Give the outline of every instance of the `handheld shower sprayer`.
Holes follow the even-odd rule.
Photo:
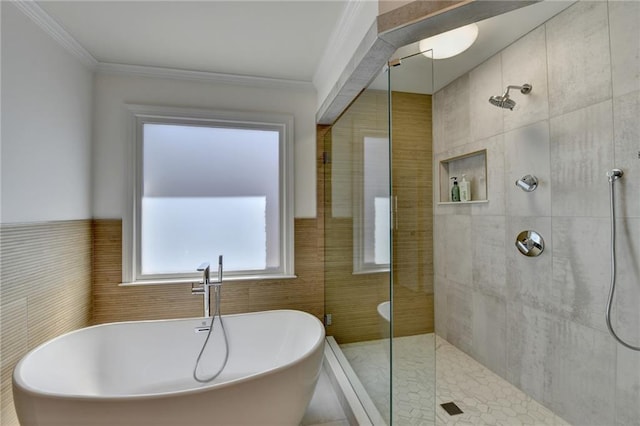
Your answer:
[[[621,178],[624,174],[622,170],[618,169],[612,169],[606,173],[609,183],[610,205],[611,241],[611,272],[610,289],[607,301],[605,313],[605,318],[607,327],[610,333],[622,346],[635,351],[640,351],[640,346],[635,346],[625,341],[620,337],[617,334],[613,327],[611,319],[611,313],[616,283],[616,216],[615,209],[614,186],[615,181]]]
[[[513,110],[516,104],[516,102],[509,97],[509,89],[518,89],[523,94],[529,94],[532,89],[532,85],[526,83],[521,86],[515,85],[509,85],[502,96],[490,96],[489,101],[492,105],[507,109]]]

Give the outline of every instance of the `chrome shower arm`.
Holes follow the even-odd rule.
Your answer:
[[[529,84],[525,84],[521,86],[517,85],[511,85],[507,86],[507,88],[503,96],[507,96],[510,89],[518,89],[523,94],[527,94],[531,92],[532,88],[533,87]]]

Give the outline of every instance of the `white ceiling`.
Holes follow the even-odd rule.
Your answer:
[[[85,49],[99,62],[169,68],[185,70],[311,82],[333,32],[337,30],[349,1],[375,1],[371,0],[214,0],[194,1],[178,0],[168,1],[147,0],[143,1],[39,1],[38,5],[58,23]],[[434,84],[436,90],[471,69],[571,4],[571,1],[550,0],[535,4],[479,23],[480,30],[477,42],[463,54],[450,59],[435,61]],[[409,71],[406,66],[407,84],[412,84],[408,74],[423,78],[416,91],[432,93],[434,88],[424,83],[425,69]],[[398,49],[397,57],[417,52],[417,43]],[[394,86],[394,90],[409,90],[410,87]],[[386,88],[386,79],[378,82],[381,88]]]
[[[38,1],[39,5],[99,62],[159,67],[290,80],[311,81],[327,43],[345,8],[348,0],[268,1],[173,1]]]

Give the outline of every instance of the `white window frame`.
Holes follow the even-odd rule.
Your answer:
[[[294,278],[294,210],[293,193],[293,115],[258,112],[211,110],[128,104],[127,108],[129,116],[129,153],[130,163],[128,168],[126,210],[123,220],[122,280],[124,285],[193,282],[199,275],[195,270],[201,260],[194,260],[194,274],[184,274],[142,275],[140,263],[140,236],[141,202],[143,178],[142,156],[143,144],[143,127],[144,123],[161,124],[180,124],[206,126],[232,126],[238,128],[276,130],[280,132],[279,149],[280,170],[279,175],[280,206],[279,214],[281,267],[276,271],[243,272],[245,271],[224,273],[225,280],[285,278]],[[218,253],[211,253],[212,270],[216,269],[216,261]]]

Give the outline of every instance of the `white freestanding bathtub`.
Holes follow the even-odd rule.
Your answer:
[[[381,303],[377,307],[377,311],[379,316],[379,320],[380,332],[383,339],[389,339],[390,335],[391,309],[391,301],[386,301]]]
[[[298,425],[313,394],[320,371],[323,356],[324,328],[316,317],[300,311],[281,310],[223,316],[230,347],[229,361],[220,376],[208,384],[197,383],[192,376],[197,356],[208,333],[195,331],[204,325],[204,318],[113,323],[85,328],[58,337],[29,352],[16,366],[13,378],[14,402],[21,425],[91,426],[152,425],[182,426],[197,425]],[[199,376],[210,376],[220,367],[224,354],[224,340],[216,318],[212,337],[204,354]]]

